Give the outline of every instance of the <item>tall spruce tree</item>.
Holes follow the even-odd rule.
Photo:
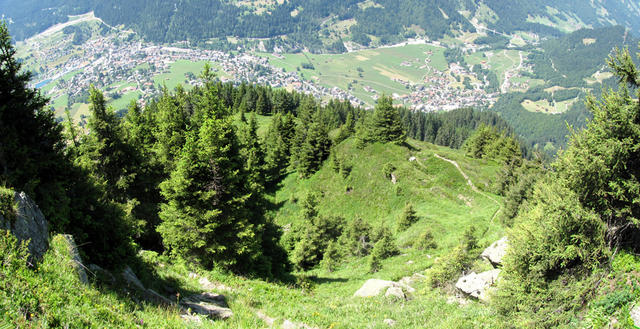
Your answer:
[[[35,199],[49,220],[57,227],[68,221],[68,210],[66,206],[71,201],[65,199],[65,187],[58,174],[66,172],[64,167],[65,159],[63,152],[64,144],[61,133],[61,126],[56,123],[52,112],[45,107],[48,101],[35,89],[26,87],[32,77],[29,72],[21,70],[22,64],[14,58],[16,53],[5,23],[0,22],[0,181],[17,190],[25,192]],[[56,193],[61,199],[55,198]]]
[[[230,116],[226,115],[227,111],[215,99],[211,98],[199,130],[187,133],[186,142],[176,162],[176,169],[171,173],[171,177],[160,185],[163,197],[168,201],[161,205],[160,217],[162,222],[158,229],[163,239],[164,245],[175,255],[196,261],[206,267],[218,266],[240,272],[259,272],[263,275],[268,275],[274,267],[282,265],[283,261],[274,261],[276,245],[272,240],[278,238],[278,233],[269,228],[272,226],[264,216],[264,207],[259,193],[254,194],[250,186],[249,173],[245,170],[240,152],[240,144],[234,131]]]
[[[301,177],[308,177],[319,170],[324,160],[327,159],[330,153],[331,145],[331,141],[328,136],[328,130],[326,126],[319,117],[320,117],[320,112],[316,112],[315,118],[314,122],[310,124],[304,141],[298,150],[297,159],[298,160],[297,169]]]
[[[281,176],[286,173],[289,161],[289,147],[285,141],[284,132],[284,127],[281,114],[277,113],[273,118],[265,139],[264,147],[265,159],[265,180],[267,186],[271,186],[279,180]]]
[[[123,216],[122,209],[104,197],[105,193],[100,186],[96,186],[86,171],[74,166],[68,155],[64,153],[65,142],[62,138],[60,125],[56,123],[52,111],[44,107],[48,101],[40,95],[38,91],[27,87],[30,77],[29,73],[21,72],[21,64],[14,58],[15,52],[5,24],[0,22],[0,181],[14,189],[24,191],[34,199],[49,222],[51,231],[68,233],[73,235],[85,259],[109,268],[115,267],[125,261],[131,253],[127,228],[122,221]]]
[[[251,190],[255,193],[260,193],[264,190],[266,181],[265,172],[265,155],[257,133],[258,126],[257,123],[256,114],[252,113],[248,122],[242,135],[242,148],[241,152],[245,160],[245,168],[249,174],[249,178],[251,186]]]
[[[406,141],[406,134],[403,128],[401,120],[397,109],[393,107],[393,101],[391,97],[387,96],[382,96],[378,101],[373,114],[368,123],[366,131],[366,140],[376,142],[402,144]]]

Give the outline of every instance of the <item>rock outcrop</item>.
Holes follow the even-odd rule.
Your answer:
[[[506,236],[495,242],[488,247],[482,252],[481,256],[489,261],[492,265],[497,266],[502,265],[503,257],[505,256],[508,246],[508,239]]]
[[[85,267],[78,251],[77,246],[72,235],[65,235],[60,236],[64,239],[70,254],[72,262],[72,265],[78,277],[83,284],[87,284],[89,283],[86,271],[85,272]]]
[[[40,260],[47,250],[49,245],[49,237],[48,224],[43,214],[33,200],[23,192],[19,193],[15,193],[14,198],[17,207],[15,215],[10,218],[5,218],[0,214],[0,228],[10,231],[20,241],[28,241],[28,248],[30,255],[30,261],[36,261]]]
[[[630,312],[630,316],[632,320],[635,327],[640,327],[640,305],[637,305],[633,307]]]
[[[396,292],[399,290],[402,294],[403,298],[405,297],[405,292],[412,293],[416,290],[405,284],[400,283],[396,282],[377,279],[368,279],[359,290],[354,293],[354,297],[374,297],[380,295],[384,291],[386,296],[391,295],[398,296],[396,295],[400,295]],[[387,292],[392,288],[396,288],[391,293]]]
[[[398,287],[391,287],[386,290],[385,297],[393,297],[399,299],[406,299],[406,296],[403,291],[402,288]]]
[[[129,285],[134,287],[140,290],[145,291],[146,289],[142,283],[138,278],[132,269],[128,266],[127,265],[122,273],[122,277]]]
[[[473,272],[460,278],[454,286],[466,294],[483,301],[488,301],[488,297],[487,290],[496,282],[501,271],[500,269],[495,269],[477,274]]]
[[[206,292],[189,296],[180,301],[181,306],[194,313],[204,315],[212,318],[225,319],[230,317],[234,314],[229,308],[225,297],[222,295]]]

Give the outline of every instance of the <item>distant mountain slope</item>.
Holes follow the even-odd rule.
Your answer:
[[[530,31],[545,35],[557,35],[587,27],[620,25],[640,33],[640,6],[631,0],[599,1],[544,0],[535,2],[522,0],[430,0],[426,1],[412,0],[322,0],[252,1],[211,0],[150,0],[128,1],[121,0],[89,1],[68,0],[34,1],[1,0],[0,13],[8,18],[13,35],[19,40],[39,32],[51,25],[65,20],[67,15],[91,11],[111,25],[122,25],[135,30],[151,41],[170,42],[187,40],[202,44],[210,39],[230,36],[244,38],[276,38],[281,44],[304,46],[313,50],[342,50],[341,41],[353,41],[360,44],[389,44],[417,35],[437,39],[452,33],[475,30],[472,21],[501,32]]]
[[[488,25],[500,31],[511,32],[517,30],[538,30],[542,32],[550,32],[554,29],[562,31],[571,31],[586,27],[599,27],[615,25],[622,25],[636,33],[640,30],[640,4],[631,0],[595,0],[591,1],[559,0],[538,0],[534,1],[522,0],[482,0],[476,1],[478,5],[484,4],[493,10],[499,17],[497,21]]]

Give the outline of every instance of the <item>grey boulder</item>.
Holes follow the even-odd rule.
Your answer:
[[[206,292],[189,296],[180,301],[181,306],[190,310],[191,312],[207,316],[211,318],[226,319],[232,316],[233,314],[226,301],[226,298],[222,295]]]
[[[496,282],[501,271],[500,269],[495,269],[477,274],[473,272],[467,275],[460,277],[455,286],[460,290],[466,294],[483,301],[488,301],[488,289]]]
[[[14,194],[14,199],[17,204],[17,211],[14,218],[5,218],[0,214],[0,228],[10,231],[20,241],[28,241],[28,248],[30,256],[30,261],[37,261],[41,259],[47,250],[49,245],[49,237],[48,224],[43,214],[33,200],[23,192]]]
[[[495,242],[488,247],[482,252],[481,257],[485,258],[495,266],[502,265],[503,257],[505,256],[508,246],[508,239],[506,236]]]

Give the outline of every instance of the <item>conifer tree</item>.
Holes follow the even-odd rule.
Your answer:
[[[337,246],[337,242],[331,241],[328,245],[323,256],[322,262],[324,266],[327,271],[332,272],[336,269],[340,261],[341,255],[339,250]]]
[[[367,127],[367,139],[371,141],[376,142],[403,144],[406,139],[406,134],[403,129],[401,120],[397,109],[393,107],[393,101],[391,97],[386,96],[382,96],[378,101],[373,114]]]
[[[261,269],[269,271],[275,264],[269,265],[270,261],[265,255],[272,251],[262,251],[265,245],[273,246],[270,241],[265,241],[265,227],[269,226],[264,214],[259,195],[252,194],[249,175],[243,166],[243,160],[240,154],[240,146],[234,131],[230,116],[226,115],[220,103],[212,100],[200,129],[187,134],[187,140],[181,152],[171,177],[160,185],[162,193],[167,202],[161,206],[160,218],[162,222],[158,229],[165,245],[175,255],[194,260],[209,268],[215,265],[241,272],[252,272]]]
[[[297,160],[297,169],[301,177],[308,177],[320,169],[323,162],[329,155],[331,146],[331,142],[328,136],[328,130],[324,123],[319,119],[319,115],[317,113],[314,117],[318,120],[310,124],[306,137],[300,148],[298,149]]]
[[[407,229],[412,225],[419,220],[419,218],[416,214],[415,210],[413,208],[412,204],[408,203],[407,203],[404,209],[402,214],[399,216],[397,225],[398,231],[403,231]]]
[[[354,120],[352,112],[348,112],[346,120],[345,123],[341,126],[337,136],[336,137],[334,141],[335,145],[340,143],[351,136],[355,133],[355,120]]]
[[[126,203],[128,199],[127,190],[135,176],[135,170],[138,164],[138,154],[125,141],[119,120],[112,109],[106,107],[106,101],[102,92],[91,86],[90,91],[90,109],[91,115],[88,121],[88,128],[91,133],[83,138],[80,148],[80,155],[75,161],[94,175],[97,182],[103,184],[108,197],[120,203]]]
[[[185,137],[189,124],[189,115],[186,97],[182,95],[180,89],[173,97],[165,87],[162,94],[155,104],[154,123],[153,133],[155,141],[154,152],[158,156],[158,161],[162,164],[167,175],[174,169],[174,161],[180,153],[185,141]]]
[[[139,202],[132,210],[132,216],[137,219],[141,228],[135,238],[136,242],[144,249],[157,250],[162,250],[162,241],[156,229],[160,222],[159,214],[159,205],[162,201],[159,185],[165,177],[162,165],[157,159],[156,154],[152,151],[155,140],[152,132],[153,128],[153,120],[150,107],[144,112],[136,102],[132,101],[122,123],[125,136],[125,142],[133,148],[137,155],[135,165],[135,176],[128,188],[127,195]]]
[[[265,179],[267,186],[271,186],[278,181],[280,177],[286,173],[289,162],[289,148],[283,136],[284,128],[281,114],[277,113],[272,119],[272,122],[268,130],[264,143],[265,165]]]
[[[264,88],[260,88],[258,91],[258,96],[256,102],[256,112],[259,114],[263,115],[267,115],[271,113],[272,111],[272,106],[271,101]]]
[[[16,52],[12,44],[6,23],[0,22],[0,181],[17,190],[26,192],[34,199],[47,217],[56,226],[69,220],[65,204],[71,200],[64,200],[64,183],[60,178],[67,170],[63,165],[66,160],[63,153],[64,145],[61,132],[61,126],[57,124],[51,111],[45,107],[48,101],[37,90],[26,87],[32,77],[30,73],[22,70],[22,65],[15,57]],[[55,193],[59,194],[60,199],[56,199]]]
[[[251,189],[255,193],[261,193],[265,187],[265,156],[257,134],[257,121],[255,113],[252,114],[244,132],[242,138],[243,147],[241,153],[245,160],[245,168],[249,174]]]

